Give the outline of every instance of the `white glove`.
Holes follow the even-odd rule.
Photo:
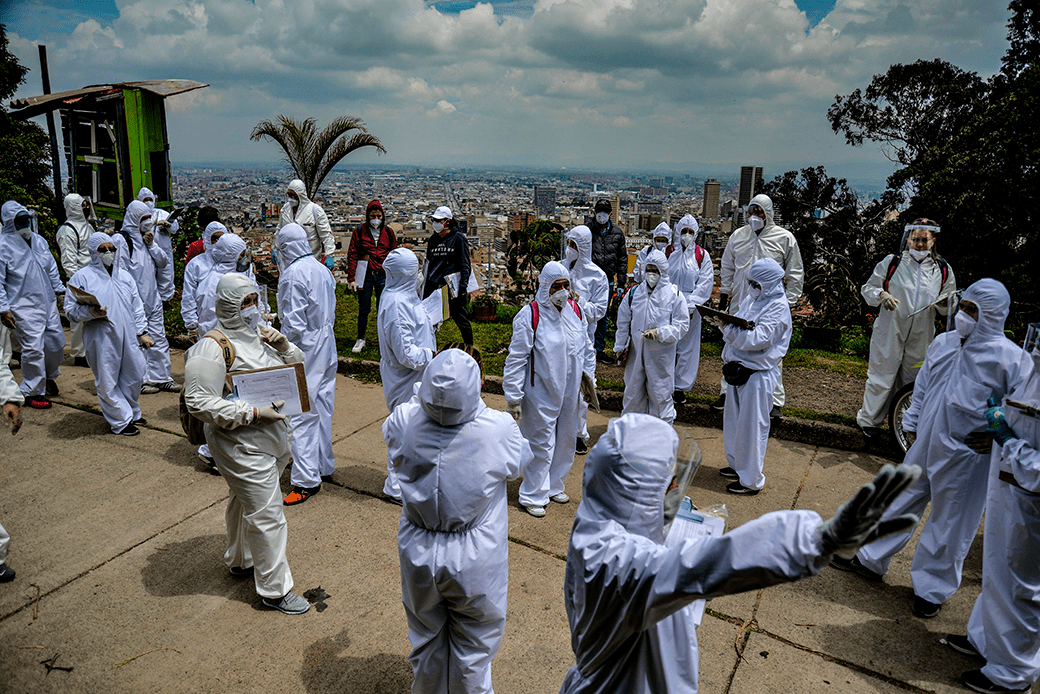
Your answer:
[[[142,240],[146,246],[151,246],[153,242],[154,238],[154,234],[151,230],[142,234]]]
[[[274,347],[278,352],[283,353],[291,349],[291,344],[287,337],[276,329],[266,326],[260,325],[260,340]]]
[[[575,291],[571,290],[569,294],[569,299],[573,301],[577,301],[580,299],[580,295]]]
[[[170,222],[164,219],[155,223],[154,227],[168,234],[171,227]]]
[[[642,335],[643,337],[649,340],[657,340],[658,330],[655,326],[654,328],[647,329]]]
[[[900,465],[896,467],[887,463],[872,481],[862,486],[854,497],[840,506],[834,517],[821,525],[821,553],[825,555],[836,554],[846,559],[851,559],[861,547],[888,535],[912,528],[920,521],[917,515],[906,514],[881,522],[882,516],[895,499],[921,475],[922,469],[915,465]]]
[[[141,347],[147,349],[152,347],[155,345],[154,341],[146,332],[138,336],[138,340]]]
[[[198,327],[188,328],[187,334],[192,343],[198,342],[199,338],[199,331]]]
[[[348,283],[348,287],[349,291],[353,292],[357,292],[358,290],[358,286],[356,282],[355,281],[351,281]]]
[[[887,291],[882,291],[880,295],[881,299],[881,304],[884,309],[892,311],[895,311],[900,301]]]
[[[107,318],[107,306],[91,306],[90,311],[92,316],[97,319],[103,319]]]
[[[254,423],[268,424],[284,420],[286,417],[278,411],[285,404],[284,400],[279,402],[270,404],[258,409]]]
[[[522,415],[521,402],[506,402],[506,413],[512,416],[518,423]]]

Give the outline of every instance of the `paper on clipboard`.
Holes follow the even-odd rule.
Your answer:
[[[359,288],[363,288],[366,279],[368,262],[367,260],[359,260],[356,265],[355,276],[355,282]]]
[[[72,292],[77,302],[84,305],[99,307],[101,306],[100,302],[94,295],[71,284],[67,284],[67,288]]]
[[[444,321],[443,297],[444,293],[443,289],[437,289],[429,295],[426,299],[422,300],[423,305],[430,317],[432,325],[436,328]]]
[[[695,510],[689,497],[685,497],[672,523],[665,541],[665,546],[674,547],[679,545],[687,540],[723,536],[726,522],[724,518]],[[703,598],[688,605],[686,609],[692,610],[694,623],[699,625],[702,620],[706,602]]]
[[[296,363],[259,369],[229,373],[227,377],[231,398],[244,401],[256,407],[262,407],[280,401],[285,403],[278,412],[287,416],[310,412],[310,406],[304,364]]]

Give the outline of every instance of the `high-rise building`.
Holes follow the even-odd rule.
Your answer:
[[[704,218],[717,219],[719,215],[720,195],[720,182],[710,177],[704,184],[702,215]]]
[[[619,225],[621,202],[620,195],[615,195],[612,202],[612,210],[610,216],[612,224]]]
[[[539,217],[544,218],[549,218],[555,214],[556,206],[556,188],[552,187],[534,186],[534,207]]]
[[[754,196],[763,186],[763,168],[760,166],[741,166],[740,183],[738,197],[738,206],[742,208],[747,205]]]

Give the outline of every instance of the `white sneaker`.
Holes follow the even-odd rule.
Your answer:
[[[554,495],[550,497],[550,501],[561,504],[565,504],[570,501],[570,497],[565,493],[561,492],[561,493]]]
[[[358,339],[355,343],[352,349],[352,353],[360,353],[366,345],[366,341],[363,339]]]
[[[526,506],[525,504],[524,509],[532,516],[538,518],[544,517],[546,514],[545,508],[541,506]]]
[[[141,394],[154,394],[160,392],[160,388],[153,384],[149,383],[145,383],[142,385]]]

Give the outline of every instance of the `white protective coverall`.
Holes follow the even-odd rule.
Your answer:
[[[212,263],[206,276],[200,279],[195,295],[196,313],[198,317],[198,328],[200,337],[217,326],[218,318],[216,311],[217,299],[217,286],[221,278],[226,274],[236,272],[237,259],[246,248],[245,241],[237,234],[225,233],[210,250]],[[249,276],[246,272],[244,276]]]
[[[156,197],[150,189],[143,187],[138,191],[137,200],[144,202],[152,212],[154,235],[154,242],[158,244],[165,254],[170,258],[170,262],[161,267],[157,267],[157,275],[156,279],[160,300],[164,302],[168,301],[173,297],[175,290],[173,252],[171,234],[179,229],[179,220],[174,220],[168,229],[158,223],[170,217],[170,213],[162,208],[158,208],[155,203]],[[150,199],[149,203],[144,201]]]
[[[24,399],[10,369],[9,365],[12,355],[9,329],[0,323],[0,406],[11,403],[20,406],[24,403]],[[4,563],[6,559],[10,540],[10,536],[0,524],[0,564]]]
[[[980,317],[974,330],[964,341],[956,331],[944,332],[934,339],[916,380],[912,404],[903,417],[903,429],[917,434],[903,462],[920,466],[924,472],[918,480],[894,501],[884,518],[907,513],[921,515],[931,500],[931,512],[918,541],[910,569],[915,596],[942,605],[960,585],[962,565],[977,531],[985,506],[989,456],[973,452],[964,441],[967,434],[987,428],[985,413],[989,396],[1000,401],[1029,378],[1033,370],[1032,360],[1002,333],[1011,300],[1003,284],[987,277],[970,285],[961,298],[977,304]],[[913,529],[888,536],[857,553],[860,562],[874,572],[886,573],[892,556],[905,546],[913,534]]]
[[[695,307],[705,303],[710,298],[714,285],[714,264],[708,252],[696,244],[700,226],[692,215],[686,215],[676,225],[672,244],[674,249],[668,258],[670,280],[685,300],[689,313],[689,328],[677,344],[676,353],[674,390],[686,392],[692,388],[696,380],[699,367],[702,326],[701,316]],[[688,248],[683,248],[681,240],[683,230],[692,231],[694,240]]]
[[[1005,405],[1007,422],[1020,437],[994,447],[990,465],[983,550],[982,590],[975,603],[968,624],[968,639],[987,661],[981,672],[992,682],[1013,691],[1029,688],[1040,676],[1040,565],[1040,553],[1040,420],[1024,414],[1021,409]],[[1040,406],[1040,374],[1035,370],[1036,360],[1034,356],[1034,370],[1029,379],[1011,395],[1011,399],[1035,407]],[[1005,480],[1010,473],[1015,483]]]
[[[879,307],[871,338],[867,380],[862,407],[857,414],[857,423],[863,428],[881,426],[887,416],[890,397],[904,385],[913,381],[917,371],[935,334],[935,310],[926,310],[910,318],[912,314],[934,302],[941,294],[956,292],[956,282],[951,268],[944,285],[940,267],[930,255],[920,262],[914,260],[909,251],[903,250],[899,263],[889,282],[888,292],[900,302],[894,311]],[[881,307],[884,281],[894,255],[890,254],[877,264],[871,276],[861,289],[861,294],[868,306]],[[946,314],[945,302],[939,312]]]
[[[721,259],[720,293],[730,296],[730,306],[740,306],[748,291],[747,274],[752,264],[762,258],[772,258],[784,269],[786,282],[786,295],[791,308],[795,305],[803,291],[804,269],[798,242],[790,231],[774,224],[773,203],[768,196],[759,193],[748,204],[761,206],[765,214],[764,227],[756,234],[749,225],[744,225],[732,234],[728,240]],[[780,366],[781,371],[773,397],[773,404],[781,408],[786,400],[782,380],[782,360]],[[726,393],[727,385],[723,378],[721,393]]]
[[[574,461],[581,399],[579,390],[583,371],[592,374],[595,354],[584,314],[580,316],[570,301],[559,310],[549,299],[549,289],[556,280],[570,277],[562,262],[551,261],[544,266],[539,276],[536,297],[539,313],[537,331],[533,327],[533,310],[531,304],[525,305],[514,318],[511,343],[504,367],[503,392],[508,403],[522,402],[519,429],[530,443],[534,459],[527,468],[519,492],[519,502],[525,506],[547,506],[550,497],[564,492],[564,482]]]
[[[14,217],[27,208],[14,201],[7,201],[0,209],[2,228],[0,235],[0,314],[12,311],[17,321],[13,332],[21,346],[21,392],[26,396],[44,397],[46,380],[57,380],[66,340],[61,326],[55,296],[65,293],[65,287],[60,280],[57,265],[44,238],[37,233],[33,233],[27,242],[14,227]]]
[[[486,407],[480,396],[481,376],[475,359],[460,350],[449,348],[434,358],[427,367],[416,397],[396,408],[381,428],[400,482],[403,504],[399,529],[399,550],[403,598],[413,650],[409,657],[415,674],[413,693],[492,693],[491,663],[501,643],[505,624],[508,580],[508,552],[507,481],[518,477],[532,458],[530,447],[509,415]]]
[[[696,600],[752,590],[817,574],[829,561],[820,551],[820,515],[810,511],[771,512],[713,539],[689,540],[677,547],[664,546],[663,499],[673,474],[678,438],[672,426],[648,415],[631,413],[612,420],[585,461],[583,495],[574,522],[568,551],[564,595],[576,664],[567,673],[560,694],[647,694],[651,693],[697,694],[698,658],[695,624],[686,606]]]
[[[66,194],[63,202],[66,214],[66,221],[57,229],[56,238],[60,253],[61,265],[67,277],[71,277],[76,271],[92,262],[88,246],[88,240],[95,230],[85,217],[82,206],[85,198],[75,193]],[[70,318],[70,356],[74,358],[84,357],[86,353],[83,344],[83,324]]]
[[[157,278],[159,270],[172,263],[172,259],[153,238],[159,235],[154,233],[151,246],[145,245],[142,234],[141,225],[144,218],[152,219],[152,212],[145,203],[135,200],[128,205],[121,230],[127,234],[132,245],[128,265],[130,273],[136,281],[147,319],[148,334],[155,342],[155,346],[145,351],[146,365],[145,382],[158,384],[172,382],[169,345],[165,332],[163,306],[159,293]]]
[[[764,485],[763,464],[769,435],[772,398],[781,360],[788,350],[793,328],[790,307],[785,296],[783,284],[784,271],[774,260],[768,258],[757,261],[749,270],[745,282],[754,281],[762,285],[758,299],[746,294],[735,315],[756,323],[754,330],[744,330],[730,324],[722,328],[725,344],[722,354],[723,363],[735,361],[755,371],[743,386],[729,386],[723,416],[724,442],[727,465],[737,471],[740,483],[746,487],[761,489]]]
[[[330,272],[312,256],[304,228],[291,223],[279,230],[275,238],[280,258],[277,304],[281,322],[281,332],[304,352],[306,376],[311,412],[293,416],[293,465],[290,481],[295,486],[312,488],[320,485],[322,476],[331,475],[335,470],[335,461],[332,449],[332,420],[335,402],[335,392],[338,357],[333,329],[336,305],[335,282]]]
[[[577,302],[587,321],[590,340],[595,341],[595,332],[597,324],[607,313],[609,302],[609,283],[605,274],[591,259],[592,239],[591,231],[587,226],[581,225],[572,229],[565,234],[565,242],[574,241],[578,250],[578,256],[571,267],[565,260],[561,261],[567,268],[570,276],[571,290],[579,295]],[[580,402],[581,412],[581,424],[580,435],[586,442],[590,438],[587,429],[588,404],[582,398]],[[590,375],[595,379],[595,360]]]
[[[413,396],[415,384],[421,380],[424,370],[436,351],[436,338],[430,317],[420,300],[417,289],[418,259],[410,249],[396,248],[388,254],[382,266],[386,274],[386,283],[378,306],[377,325],[381,357],[380,371],[386,405],[390,412]],[[401,491],[392,462],[388,457],[388,473],[383,492],[396,499],[401,499]]]
[[[202,338],[186,352],[185,377],[185,402],[190,412],[205,423],[205,435],[216,464],[230,491],[226,514],[228,546],[223,558],[227,567],[245,568],[253,566],[256,590],[262,597],[278,599],[288,593],[294,584],[286,557],[287,524],[284,515],[279,479],[290,458],[291,429],[287,420],[264,423],[257,420],[255,407],[244,401],[225,400],[225,364],[222,351],[216,340]],[[236,353],[230,372],[304,362],[303,352],[291,342],[287,351],[279,352],[263,342],[241,317],[241,300],[258,291],[254,282],[240,273],[232,273],[222,278],[217,287],[218,329],[233,342]]]
[[[328,218],[323,208],[310,200],[307,194],[305,185],[301,180],[295,179],[289,183],[288,188],[297,194],[299,202],[295,212],[289,202],[284,203],[281,210],[279,225],[281,227],[291,223],[295,223],[303,227],[306,232],[311,251],[315,258],[320,258],[323,254],[329,258],[335,253],[335,241]]]
[[[624,378],[623,413],[636,412],[649,413],[670,423],[676,418],[673,397],[677,342],[684,336],[690,325],[687,301],[670,281],[670,263],[662,251],[655,249],[647,255],[647,264],[655,265],[661,271],[661,277],[656,287],[651,290],[645,281],[632,287],[619,304],[614,351],[619,352],[629,348]],[[652,339],[643,336],[644,332],[656,328],[656,337]]]
[[[211,240],[213,233],[218,231],[224,234],[229,233],[227,229],[222,223],[214,221],[208,224],[202,235],[204,247],[204,252],[191,259],[185,267],[183,277],[181,312],[185,327],[190,330],[198,327],[198,309],[196,301],[188,299],[197,296],[199,283],[207,277],[213,264],[212,251],[213,244]]]
[[[636,283],[642,282],[644,278],[644,270],[649,253],[656,249],[662,251],[669,259],[671,251],[667,249],[672,245],[673,231],[667,223],[661,222],[653,231],[651,240],[651,244],[644,246],[637,254],[636,260],[633,271],[633,282]],[[662,240],[666,243],[664,248],[658,249],[656,243]]]
[[[138,341],[138,336],[147,332],[147,323],[136,283],[118,260],[118,255],[126,251],[117,249],[117,256],[110,273],[101,261],[96,249],[104,243],[113,243],[112,236],[96,231],[88,240],[91,263],[76,272],[69,280],[69,284],[94,295],[107,310],[107,317],[99,319],[92,316],[91,307],[77,302],[72,291],[65,295],[65,310],[70,319],[81,322],[88,359],[95,377],[95,385],[102,413],[113,432],[118,432],[142,416],[138,402],[146,368],[144,351]]]

